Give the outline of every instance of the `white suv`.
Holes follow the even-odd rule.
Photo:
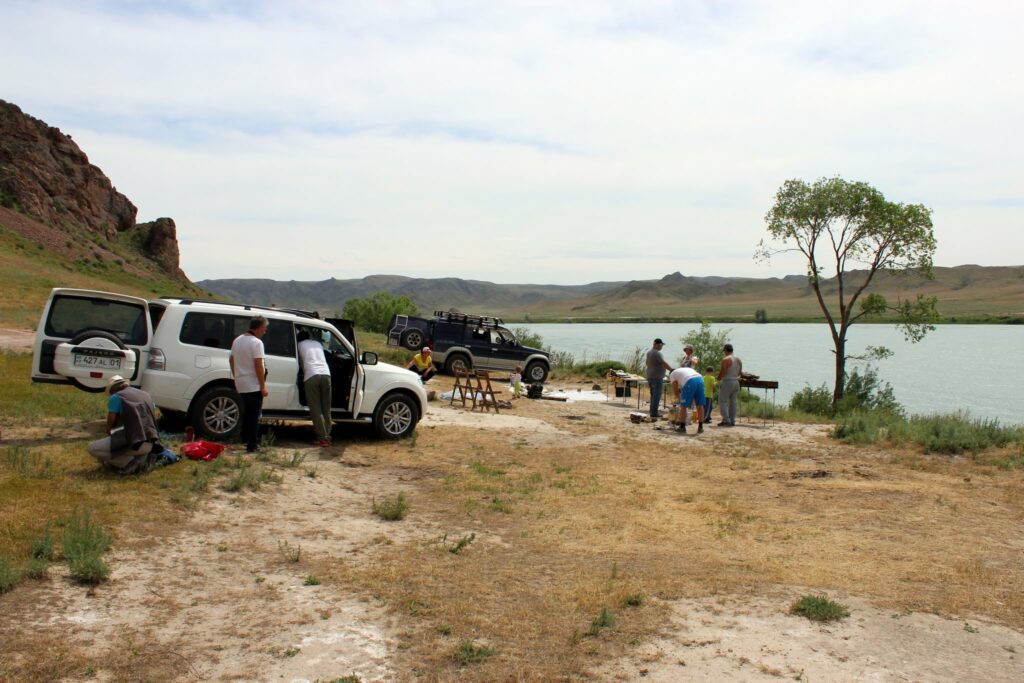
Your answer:
[[[102,392],[110,376],[120,374],[148,392],[162,411],[183,414],[197,432],[212,440],[227,440],[240,429],[241,403],[232,381],[228,359],[232,340],[247,330],[252,316],[262,315],[270,321],[265,338],[268,397],[264,399],[263,419],[310,419],[296,353],[296,335],[304,330],[323,343],[332,376],[332,417],[335,422],[372,422],[378,435],[389,439],[410,435],[426,408],[427,396],[419,377],[406,369],[378,362],[374,352],[357,353],[351,322],[321,318],[310,312],[185,299],[163,298],[148,301],[133,296],[95,291],[57,288],[51,292],[36,333],[32,371],[34,382],[73,384],[86,391]]]

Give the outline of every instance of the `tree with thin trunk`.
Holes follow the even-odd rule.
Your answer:
[[[843,398],[846,378],[847,334],[850,327],[865,317],[891,314],[907,339],[915,343],[923,338],[939,318],[936,308],[936,298],[919,295],[913,300],[898,299],[892,303],[869,289],[878,274],[918,275],[932,280],[932,262],[937,243],[932,231],[931,210],[920,204],[903,204],[887,201],[880,191],[863,182],[851,182],[836,177],[820,179],[812,185],[800,180],[787,180],[777,192],[775,204],[765,216],[769,238],[760,242],[757,256],[765,260],[778,253],[797,252],[806,259],[808,280],[830,329],[836,357],[833,407]],[[886,349],[872,349],[875,356],[889,355]]]

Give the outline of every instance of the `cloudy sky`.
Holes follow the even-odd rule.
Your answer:
[[[139,208],[140,221],[168,215],[177,221],[183,267],[192,278],[253,277],[305,280],[387,273],[426,277],[454,276],[505,282],[565,283],[656,278],[665,274],[769,276],[803,272],[800,262],[778,258],[767,266],[752,259],[777,187],[786,179],[835,175],[869,182],[893,200],[930,206],[938,240],[937,265],[1024,263],[1024,40],[1024,2],[785,1],[600,2],[180,0],[176,2],[0,0],[0,96],[69,134]]]

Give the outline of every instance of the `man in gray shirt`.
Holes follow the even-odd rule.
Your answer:
[[[663,392],[663,386],[666,370],[671,371],[671,366],[666,362],[661,350],[665,344],[661,338],[655,338],[653,348],[646,353],[646,375],[650,391],[650,416],[658,419]]]

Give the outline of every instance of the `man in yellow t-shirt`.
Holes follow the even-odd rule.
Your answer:
[[[706,367],[704,376],[706,401],[705,410],[705,422],[709,424],[712,420],[711,416],[713,405],[713,399],[717,386],[717,377],[713,367]]]
[[[424,383],[437,373],[433,365],[432,358],[432,350],[428,347],[423,347],[420,353],[416,354],[408,364],[407,368],[418,374]]]

